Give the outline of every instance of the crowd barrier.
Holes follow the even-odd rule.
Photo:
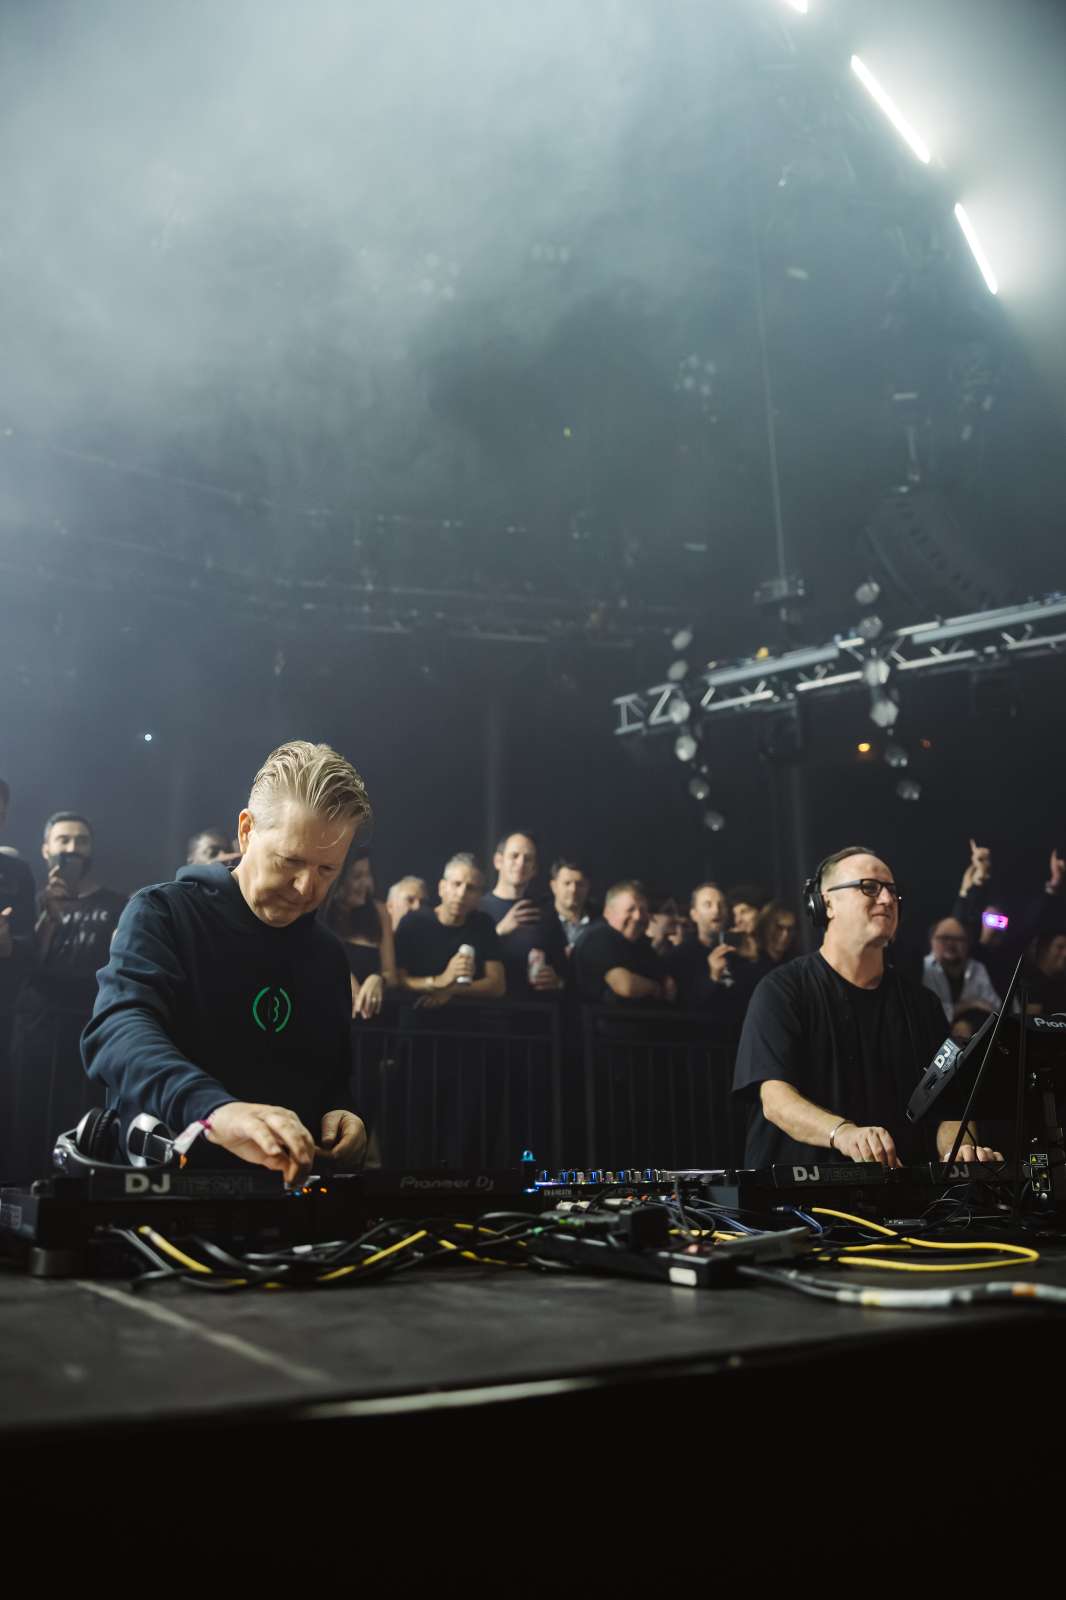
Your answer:
[[[530,1002],[456,1006],[429,1011],[405,1005],[372,1022],[353,1022],[353,1102],[368,1125],[373,1163],[389,1167],[511,1166],[528,1150],[540,1167],[723,1166],[742,1164],[745,1119],[731,1092],[734,1048],[710,1034],[706,1017],[662,1011],[623,1013],[617,1008]]]

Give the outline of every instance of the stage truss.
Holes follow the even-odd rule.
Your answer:
[[[903,627],[871,641],[857,634],[836,638],[826,645],[729,663],[710,663],[702,673],[680,681],[669,681],[615,697],[617,738],[679,731],[714,714],[790,705],[815,697],[865,688],[876,694],[921,674],[995,665],[1007,660],[1024,660],[1061,651],[1066,644],[1066,595],[1058,591],[1037,601]]]

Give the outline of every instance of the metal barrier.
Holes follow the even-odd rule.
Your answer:
[[[735,1042],[713,1036],[707,1017],[692,1013],[679,1014],[662,1010],[635,1012],[604,1006],[584,1006],[582,1020],[586,1155],[589,1166],[723,1167],[743,1165],[747,1112],[732,1093]]]
[[[503,1167],[516,1165],[524,1150],[531,1150],[543,1166],[560,1166],[563,1152],[560,1025],[558,1005],[535,1003],[458,1004],[430,1011],[405,1004],[375,1023],[353,1022],[353,1103],[368,1126],[371,1160],[387,1167]]]

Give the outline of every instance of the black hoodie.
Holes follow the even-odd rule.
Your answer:
[[[279,930],[256,918],[227,866],[212,864],[181,868],[176,881],[142,889],[129,901],[117,925],[107,966],[98,974],[99,988],[93,1015],[82,1036],[82,1056],[88,1074],[107,1086],[107,1103],[119,1111],[124,1125],[140,1112],[151,1112],[177,1132],[230,1100],[279,1105],[294,1112],[317,1140],[325,1112],[349,1107],[351,992],[347,963],[339,941],[310,914]]]

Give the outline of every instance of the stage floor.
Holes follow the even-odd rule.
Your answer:
[[[837,1376],[869,1368],[884,1389],[892,1369],[908,1393],[934,1392],[941,1379],[957,1391],[966,1364],[995,1352],[999,1371],[1015,1346],[1026,1352],[1025,1370],[1012,1373],[1013,1385],[1035,1380],[1043,1353],[1062,1343],[1062,1315],[1017,1302],[938,1312],[894,1312],[842,1307],[763,1285],[702,1291],[620,1279],[458,1266],[351,1290],[210,1295],[167,1284],[133,1294],[118,1280],[33,1280],[5,1265],[0,1272],[0,1434],[43,1440],[58,1433],[192,1427],[214,1429],[269,1419],[294,1424],[418,1415],[424,1418],[522,1401],[638,1389],[654,1396],[661,1426],[674,1406],[679,1425],[695,1384],[724,1400],[737,1389],[721,1379],[743,1375],[767,1393],[785,1376],[818,1366]],[[1060,1251],[1037,1264],[1002,1273],[1002,1277],[1066,1282],[1066,1256]],[[981,1409],[987,1416],[993,1373],[984,1362]],[[921,1278],[922,1288],[961,1279],[937,1274]],[[888,1273],[866,1278],[884,1286]]]

